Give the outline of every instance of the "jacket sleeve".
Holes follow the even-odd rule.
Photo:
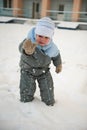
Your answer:
[[[56,66],[56,67],[61,64],[62,64],[61,56],[60,53],[55,57],[53,57],[51,58],[53,62],[54,66]]]

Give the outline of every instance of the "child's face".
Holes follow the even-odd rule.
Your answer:
[[[36,41],[40,46],[44,46],[48,44],[50,40],[50,38],[48,37],[43,36],[39,35],[36,35]]]

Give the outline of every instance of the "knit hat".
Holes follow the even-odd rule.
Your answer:
[[[52,37],[54,33],[55,25],[52,20],[48,17],[43,17],[45,18],[42,18],[38,21],[36,25],[35,34],[48,37],[51,38]]]

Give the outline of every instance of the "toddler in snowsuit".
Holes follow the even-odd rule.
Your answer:
[[[47,17],[43,17],[45,18],[41,18],[37,23],[35,28],[34,26],[29,32],[27,38],[25,38],[21,44],[20,43],[19,49],[21,53],[20,68],[21,68],[20,87],[20,101],[23,102],[29,102],[33,100],[34,99],[34,95],[36,88],[36,80],[37,80],[40,91],[41,100],[46,104],[48,105],[52,105],[53,106],[55,102],[54,95],[54,89],[53,80],[51,75],[49,66],[50,66],[52,60],[55,67],[56,67],[56,71],[57,73],[61,72],[62,68],[62,63],[60,53],[57,47],[54,43],[52,39],[52,37],[54,33],[55,25],[51,19]]]

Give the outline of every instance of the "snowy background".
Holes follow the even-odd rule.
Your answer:
[[[51,64],[51,72],[53,77],[55,90],[55,94],[56,104],[53,106],[47,106],[42,102],[41,102],[39,90],[38,86],[37,88],[34,101],[29,103],[21,103],[19,100],[19,89],[20,73],[19,62],[20,58],[20,54],[18,48],[19,44],[26,36],[29,30],[33,25],[25,24],[6,24],[2,23],[4,24],[0,24],[0,130],[87,130],[87,31],[77,30],[71,30],[55,29],[55,33],[53,38],[56,44],[59,48],[61,53],[63,64],[63,69],[61,73],[56,75],[55,71],[55,67]]]

